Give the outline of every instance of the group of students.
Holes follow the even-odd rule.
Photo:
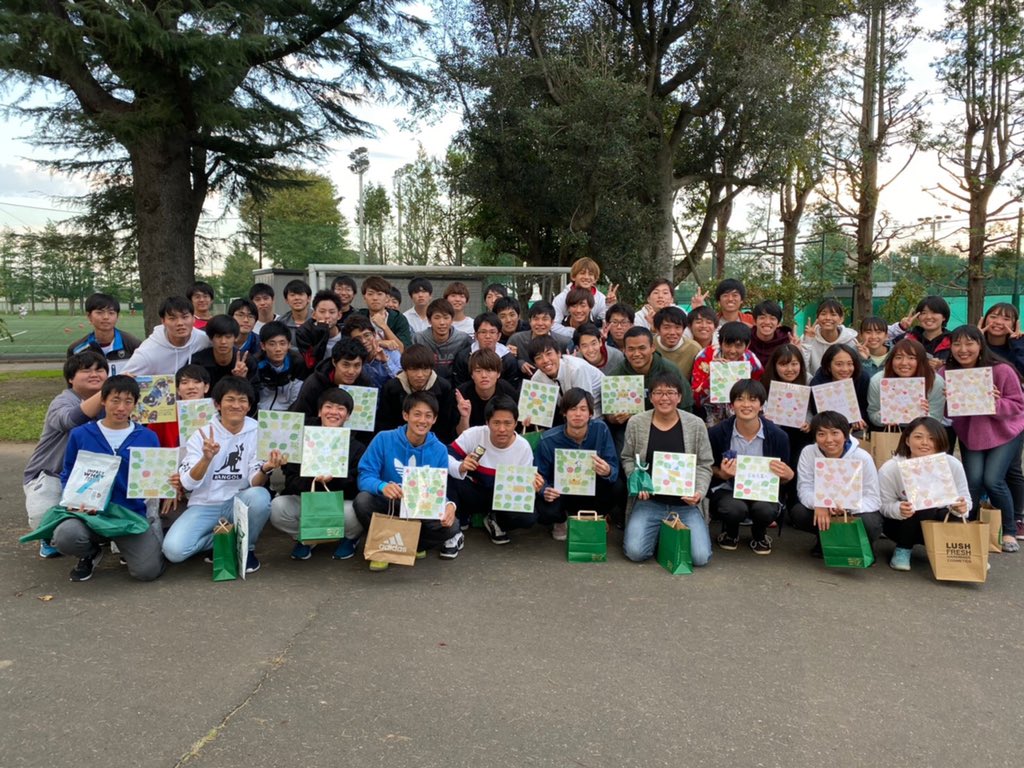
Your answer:
[[[979,324],[947,329],[951,310],[941,297],[929,296],[897,323],[870,316],[855,331],[843,325],[844,309],[836,300],[824,299],[802,336],[783,324],[781,307],[767,300],[744,312],[745,287],[725,278],[710,296],[698,291],[688,313],[675,306],[671,282],[656,279],[637,310],[598,289],[600,267],[582,258],[571,269],[569,285],[550,301],[536,301],[525,312],[502,284],[486,286],[482,313],[467,315],[471,292],[455,281],[436,299],[430,281],[416,277],[408,286],[411,309],[401,312],[402,297],[382,276],[367,277],[359,288],[366,308],[353,308],[357,283],[345,275],[316,293],[301,279],[286,284],[286,313],[273,316],[274,288],[257,283],[246,298],[232,300],[224,315],[212,315],[213,289],[198,282],[186,297],[169,297],[160,308],[161,324],[142,342],[117,328],[118,302],[98,293],[85,306],[94,331],[70,346],[63,371],[69,388],[53,400],[23,479],[30,527],[57,503],[80,450],[119,455],[122,460],[111,501],[152,521],[146,532],[114,539],[132,577],[154,579],[171,563],[209,552],[217,520],[231,518],[236,497],[249,507],[249,573],[261,568],[254,549],[267,522],[296,540],[290,557],[309,560],[314,548],[300,541],[301,495],[317,483],[345,496],[345,536],[333,549],[335,559],[352,558],[374,513],[392,511],[401,499],[404,470],[427,466],[448,469],[447,501],[441,519],[423,522],[420,547],[454,560],[465,545],[464,531],[477,513],[492,543],[507,544],[513,531],[541,524],[564,541],[568,515],[592,508],[624,530],[623,549],[629,560],[641,561],[654,556],[661,521],[676,513],[690,529],[693,564],[706,565],[713,551],[709,520],[721,527],[714,541],[724,551],[739,549],[743,525],[750,525],[749,549],[758,556],[772,553],[771,527],[785,524],[816,535],[846,512],[860,517],[873,547],[883,533],[896,544],[889,565],[907,571],[922,521],[952,514],[976,515],[983,496],[1002,512],[1004,551],[1015,552],[1024,536],[1021,448],[1024,431],[1024,348],[1016,309],[1007,303],[991,306]],[[297,457],[258,454],[258,409],[302,412],[306,425],[344,427],[355,406],[345,386],[374,387],[378,402],[374,430],[351,435],[349,471],[345,477],[302,477]],[[178,400],[212,397],[218,415],[212,426],[179,436],[176,423],[141,426],[130,420],[140,392],[135,376],[174,373]],[[777,426],[762,414],[775,382],[816,386],[851,378],[860,408],[860,419],[811,407],[802,426]],[[182,459],[172,481],[179,495],[154,509],[126,495],[130,448],[180,445]],[[949,509],[915,510],[906,499],[898,464],[930,454],[945,454],[960,497]],[[991,367],[996,414],[949,417],[945,407],[945,370]],[[844,458],[862,464],[860,509],[816,507],[813,466],[818,458]],[[692,454],[696,464],[694,494],[680,498],[643,490],[629,495],[630,476],[651,466],[655,452]],[[71,579],[90,579],[107,540],[73,517],[40,543],[40,555],[78,557]],[[927,383],[920,416],[905,424],[883,424],[879,399],[882,379],[920,376]],[[533,513],[493,510],[496,469],[504,465],[535,466]],[[554,479],[558,449],[592,450],[596,489],[593,496],[560,495]],[[749,501],[734,494],[738,458],[765,456],[781,487],[776,501]],[[524,378],[558,386],[559,402],[553,426],[543,431],[520,416],[518,397]],[[644,412],[610,414],[601,404],[605,376],[643,376]],[[747,360],[751,376],[733,384],[727,402],[711,402],[712,363]],[[859,441],[869,432],[895,428],[902,432],[894,457],[878,469]]]

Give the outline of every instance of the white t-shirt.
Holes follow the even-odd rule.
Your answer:
[[[116,453],[126,438],[133,432],[135,428],[133,424],[121,429],[115,429],[105,426],[100,420],[97,425],[113,451]]]
[[[505,448],[496,448],[491,441],[489,428],[485,425],[468,428],[462,432],[453,444],[457,456],[449,455],[449,473],[454,477],[462,479],[466,476],[459,471],[461,460],[479,446],[485,447],[485,452],[480,461],[477,473],[488,477],[493,481],[496,467],[503,465],[530,466],[534,465],[533,452],[528,442],[517,434],[512,444]]]

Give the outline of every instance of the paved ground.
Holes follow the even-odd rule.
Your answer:
[[[319,550],[309,563],[290,562],[288,541],[273,533],[260,542],[264,568],[245,582],[211,584],[208,566],[197,561],[176,567],[154,584],[136,584],[108,557],[91,583],[71,584],[68,560],[42,562],[15,540],[24,526],[20,475],[29,447],[0,445],[0,765],[5,766],[314,766],[790,766],[1019,766],[1023,556],[996,556],[987,585],[936,584],[921,553],[910,574],[898,574],[881,564],[864,572],[832,572],[807,556],[810,537],[787,530],[770,558],[717,551],[709,567],[691,576],[671,577],[656,564],[628,564],[614,547],[608,564],[568,565],[559,545],[539,532],[518,536],[510,547],[494,547],[476,530],[458,561],[444,564],[433,556],[413,567],[371,575],[361,559],[340,563]]]

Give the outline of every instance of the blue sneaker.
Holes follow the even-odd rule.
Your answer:
[[[253,573],[257,571],[261,568],[261,564],[253,551],[248,551],[245,569],[246,574]]]
[[[890,563],[890,567],[898,571],[911,571],[911,559],[912,549],[897,547],[894,551]]]
[[[41,558],[48,559],[54,558],[62,556],[59,550],[55,547],[47,540],[40,540],[40,544],[39,555]]]
[[[294,560],[306,560],[310,559],[315,545],[308,545],[301,542],[296,542],[290,556]]]
[[[342,538],[339,542],[333,554],[333,559],[338,560],[346,560],[354,557],[356,548],[357,541],[346,538]]]

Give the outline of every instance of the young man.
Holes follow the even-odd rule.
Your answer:
[[[434,354],[434,370],[445,379],[452,381],[452,368],[457,354],[464,349],[469,348],[472,343],[471,336],[453,327],[453,321],[456,311],[451,303],[446,299],[434,299],[428,307],[426,312],[431,327],[414,335],[414,343],[426,346]]]
[[[617,303],[608,308],[605,318],[605,324],[602,328],[609,346],[621,350],[625,333],[635,324],[635,311],[627,304]]]
[[[62,493],[60,478],[66,448],[71,430],[97,417],[102,411],[101,388],[108,376],[109,367],[106,359],[92,348],[68,356],[63,367],[63,375],[68,387],[52,400],[44,418],[41,436],[24,470],[23,485],[29,529],[35,531],[47,510],[59,503]],[[41,540],[39,553],[42,558],[58,557],[61,553],[46,540]]]
[[[330,355],[334,346],[341,335],[340,322],[342,302],[334,292],[327,290],[317,291],[311,303],[312,311],[311,315],[295,332],[295,343],[308,369],[314,368]]]
[[[401,311],[402,296],[400,290],[396,287],[392,285],[389,289],[388,293],[389,297],[387,304],[388,309],[397,311]]]
[[[430,393],[437,403],[433,428],[439,439],[446,444],[454,438],[457,419],[454,404],[453,388],[449,381],[438,375],[434,368],[434,356],[430,349],[420,344],[414,344],[407,348],[401,355],[402,372],[383,386],[378,394],[377,431],[395,429],[402,424],[397,415],[402,413],[402,405],[409,394],[422,391]]]
[[[407,310],[404,314],[408,322],[411,332],[414,334],[430,329],[430,324],[427,314],[427,307],[431,304],[433,288],[431,283],[427,278],[421,277],[411,279],[408,285],[408,293],[413,305],[411,309]]]
[[[472,510],[492,510],[496,471],[499,466],[532,466],[534,461],[533,452],[528,442],[515,432],[518,419],[518,409],[515,400],[510,396],[498,395],[488,401],[484,414],[485,425],[469,427],[449,446],[449,469],[448,494],[462,511],[460,526],[468,529]],[[492,542],[497,545],[507,544],[510,540],[507,531],[531,527],[536,521],[536,514],[491,511],[486,514],[484,526]],[[543,478],[535,473],[533,488],[535,492],[542,488]],[[475,452],[483,448],[482,456]],[[486,351],[474,354],[491,354]]]
[[[710,426],[728,417],[727,406],[721,403],[710,403],[710,378],[711,362],[716,361],[736,362],[744,360],[749,362],[751,369],[751,379],[759,381],[763,372],[763,367],[756,357],[748,350],[751,334],[750,327],[739,321],[727,323],[719,329],[719,347],[708,346],[695,357],[692,375],[692,389],[695,406],[698,415],[702,415]]]
[[[312,289],[306,282],[300,279],[295,279],[288,282],[284,289],[284,299],[290,310],[278,316],[276,320],[282,323],[288,328],[291,335],[293,347],[296,342],[296,332],[309,317]]]
[[[569,352],[570,342],[564,338],[551,336],[551,331],[555,318],[555,310],[549,302],[543,301],[537,301],[528,311],[529,330],[516,333],[508,341],[507,346],[517,357],[523,378],[532,377],[536,369],[529,348],[532,341],[539,338],[549,337],[553,338],[560,355]]]
[[[139,386],[131,377],[121,375],[108,378],[103,384],[100,395],[105,416],[99,421],[84,424],[71,430],[61,474],[61,485],[65,486],[81,450],[121,457],[109,503],[118,505],[137,514],[143,519],[148,518],[145,499],[127,498],[129,468],[131,461],[131,448],[153,448],[159,446],[157,435],[131,419],[140,395]],[[111,540],[97,534],[79,518],[70,518],[60,523],[53,532],[53,545],[61,554],[80,558],[70,574],[71,582],[89,581],[102,557],[101,546]],[[147,527],[143,533],[113,537],[133,579],[149,582],[159,577],[165,569],[159,536],[153,527]]]
[[[345,322],[342,328],[342,335],[360,342],[367,351],[367,356],[364,360],[363,370],[364,376],[370,380],[372,386],[379,388],[396,376],[401,372],[401,355],[395,350],[382,348],[374,326],[368,317],[358,314],[353,314]]]
[[[602,373],[584,360],[560,352],[556,340],[550,336],[541,336],[530,342],[529,352],[536,368],[531,380],[558,385],[563,397],[571,388],[582,388],[590,397],[590,406],[595,418],[601,418],[601,382],[604,377]]]
[[[750,548],[756,555],[770,555],[772,550],[772,540],[766,533],[768,528],[780,515],[781,486],[793,480],[795,475],[790,463],[789,438],[783,430],[761,417],[761,410],[767,398],[766,389],[758,382],[747,379],[735,383],[730,391],[730,403],[735,415],[710,428],[708,435],[714,456],[710,503],[711,517],[722,522],[722,531],[717,540],[723,550],[734,551],[738,546],[740,524],[747,519],[752,520]],[[733,497],[738,456],[771,457],[769,468],[780,480],[780,497],[774,501],[750,501]]]
[[[517,299],[509,296],[495,301],[492,311],[497,315],[501,323],[501,333],[499,341],[503,344],[509,344],[511,336],[517,333],[529,330],[529,325],[521,319],[521,307]]]
[[[348,473],[343,477],[322,476],[312,477],[301,477],[301,462],[294,460],[288,461],[283,468],[285,487],[271,502],[270,524],[296,541],[290,557],[295,560],[309,560],[315,545],[306,544],[298,540],[301,517],[301,494],[314,490],[322,490],[325,485],[329,492],[341,492],[344,496],[344,536],[335,547],[333,558],[337,560],[346,560],[354,556],[356,547],[364,529],[354,514],[353,501],[358,491],[357,482],[357,468],[366,446],[354,436],[350,436],[349,445]],[[353,410],[353,400],[350,394],[341,388],[333,388],[324,391],[319,400],[319,411],[316,426],[342,428]]]
[[[687,316],[679,307],[671,306],[658,311],[654,317],[655,350],[679,369],[684,381],[690,381],[694,359],[702,348],[696,341],[686,336]]]
[[[691,555],[694,566],[705,566],[711,557],[711,541],[704,515],[699,506],[711,483],[713,455],[706,428],[700,419],[680,409],[684,381],[674,373],[662,372],[651,377],[649,396],[654,409],[632,416],[627,423],[623,448],[621,452],[621,469],[623,477],[628,478],[636,469],[637,458],[649,471],[653,471],[653,457],[655,452],[687,453],[696,456],[695,488],[693,496],[677,497],[643,491],[639,493],[626,526],[623,541],[624,554],[632,561],[641,562],[653,556],[657,545],[661,522],[674,513],[691,530]]]
[[[318,405],[320,397],[325,390],[343,385],[370,387],[372,382],[362,373],[366,351],[360,342],[351,338],[343,337],[335,346],[329,359],[324,361],[307,376],[289,410],[304,413],[306,424],[314,424],[318,414]]]
[[[553,299],[552,303],[556,311],[556,317],[560,319],[568,314],[567,307],[567,294],[576,289],[580,289],[590,293],[593,300],[588,320],[600,326],[606,316],[606,307],[616,303],[617,285],[611,284],[607,296],[597,289],[597,283],[601,275],[601,270],[597,262],[587,256],[578,259],[571,265],[569,282]]]
[[[448,455],[445,447],[431,431],[437,418],[438,406],[436,398],[427,391],[417,391],[406,396],[401,407],[404,425],[381,432],[374,437],[360,460],[358,468],[358,482],[359,492],[354,502],[354,511],[363,529],[369,529],[373,512],[387,513],[392,507],[397,509],[403,494],[402,484],[405,467],[418,467],[448,468]],[[438,548],[441,559],[455,559],[464,546],[464,536],[460,531],[454,502],[447,500],[441,520],[423,521],[418,545],[424,557],[426,550]],[[386,570],[387,562],[370,561],[370,569],[376,571]]]
[[[291,334],[285,325],[276,321],[270,321],[260,329],[259,336],[262,355],[256,365],[255,378],[260,410],[288,410],[295,401],[305,379],[310,374],[300,354],[290,347]]]
[[[600,330],[591,323],[587,323],[574,330],[573,341],[575,348],[575,356],[583,359],[606,375],[622,363],[624,359],[623,353],[619,349],[609,346],[604,339]]]
[[[468,363],[470,374],[470,381],[460,384],[454,391],[456,409],[460,418],[455,429],[456,434],[460,434],[470,427],[478,426],[484,423],[486,406],[496,395],[515,398],[519,395],[517,389],[501,379],[502,361],[494,350],[480,349],[470,355]]]
[[[783,315],[781,307],[771,300],[758,303],[752,310],[753,322],[753,332],[749,348],[750,352],[755,355],[763,366],[767,363],[775,349],[783,345],[792,343],[799,345],[799,340],[794,334],[790,327],[781,325]]]
[[[91,348],[103,354],[110,364],[116,368],[120,361],[128,360],[141,343],[139,339],[128,333],[120,330],[116,327],[119,317],[120,305],[116,298],[102,293],[94,293],[87,298],[85,305],[86,316],[93,329],[93,331],[70,345],[67,351],[67,357]]]
[[[239,353],[234,345],[239,332],[239,325],[234,319],[226,315],[218,315],[210,318],[204,330],[210,339],[211,347],[195,354],[192,359],[193,363],[204,367],[210,375],[211,387],[215,387],[220,380],[227,376],[239,376],[250,380],[254,378],[256,364],[249,362],[247,353]],[[252,403],[255,407],[255,398]]]
[[[404,348],[412,343],[412,336],[407,319],[401,312],[387,308],[388,292],[391,286],[384,278],[377,276],[370,276],[363,281],[361,289],[366,308],[358,311],[370,318],[382,339],[380,343],[383,348],[402,352]]]
[[[589,290],[582,288],[572,288],[565,297],[566,313],[552,328],[552,333],[571,339],[575,330],[585,324],[592,322],[591,315],[594,305],[594,296]]]
[[[744,285],[741,281],[727,277],[719,282],[715,290],[715,300],[718,306],[717,318],[719,327],[728,322],[742,322],[751,327],[754,323],[751,313],[743,313],[741,309],[746,296],[746,290]],[[699,290],[691,299],[691,309],[704,305],[707,294],[701,294]]]
[[[270,495],[265,486],[270,472],[284,464],[283,457],[275,449],[268,458],[257,456],[257,422],[247,416],[255,397],[252,387],[246,379],[230,376],[223,379],[213,388],[212,397],[219,416],[210,426],[199,430],[187,438],[184,457],[179,465],[180,482],[184,490],[191,494],[186,508],[167,532],[163,542],[163,554],[170,562],[182,562],[195,554],[212,548],[213,531],[220,517],[234,522],[234,502],[236,498],[248,506],[249,514],[249,548],[245,569],[247,574],[260,570],[261,564],[255,554],[255,545],[270,515]]]
[[[645,397],[645,410],[654,406],[649,399],[650,383],[654,374],[671,373],[683,379],[677,367],[663,358],[655,349],[653,336],[649,330],[639,326],[635,326],[624,334],[624,360],[610,372],[609,376],[639,375],[644,377],[644,386],[648,393]],[[693,407],[693,396],[688,386],[684,382],[681,388],[681,402],[679,407],[689,412]],[[623,424],[629,419],[627,415],[619,414],[606,417],[613,423]]]
[[[465,309],[470,299],[470,293],[468,287],[462,282],[456,281],[449,284],[444,291],[443,298],[448,301],[453,310],[452,327],[457,330],[467,335],[473,335],[473,317],[466,314]]]
[[[257,319],[253,329],[257,334],[265,324],[275,320],[274,305],[275,293],[273,287],[265,283],[256,283],[250,288],[248,297],[253,303],[257,309]]]
[[[552,536],[556,541],[565,541],[567,515],[583,509],[593,509],[606,516],[620,494],[616,484],[619,478],[619,461],[608,426],[599,419],[590,392],[574,387],[565,392],[562,398],[561,407],[564,423],[544,432],[535,453],[538,472],[544,480],[537,506],[537,523],[553,525]],[[597,477],[595,496],[562,496],[554,487],[554,462],[556,449],[578,449],[595,451],[593,466]]]
[[[119,367],[119,372],[135,376],[172,374],[191,361],[195,354],[211,345],[207,334],[195,328],[192,303],[184,297],[169,297],[163,301],[159,309],[161,325],[154,328],[151,334],[136,350],[130,359]]]
[[[652,329],[654,315],[660,310],[674,305],[674,285],[668,280],[660,277],[649,284],[647,292],[647,301],[643,308],[635,314],[635,324],[648,329]]]
[[[501,378],[518,393],[522,378],[516,358],[506,346],[500,342],[501,329],[501,320],[492,312],[483,312],[474,319],[474,342],[457,353],[452,368],[452,381],[457,388],[470,381],[469,358],[475,352],[481,350],[490,350],[497,354],[501,362]]]
[[[711,346],[718,347],[718,321],[716,313],[710,307],[700,306],[691,310],[687,316],[687,334],[703,349]]]
[[[238,352],[246,354],[246,361],[254,365],[262,355],[259,336],[254,330],[258,312],[254,303],[250,299],[236,298],[228,306],[227,315],[233,318],[239,325],[239,334],[235,342],[235,347]]]
[[[331,290],[339,299],[341,303],[341,312],[339,320],[342,324],[349,317],[353,315],[356,311],[352,304],[356,293],[357,287],[354,279],[347,275],[339,275],[332,280],[331,286]]]
[[[204,329],[207,323],[212,316],[212,307],[214,299],[214,289],[206,282],[199,281],[192,284],[187,293],[186,296],[193,304],[195,319],[194,323],[195,327],[200,330]]]
[[[508,290],[506,286],[500,283],[491,283],[486,286],[484,290],[484,302],[485,310],[489,312],[494,312],[494,306],[497,301],[508,296]]]

